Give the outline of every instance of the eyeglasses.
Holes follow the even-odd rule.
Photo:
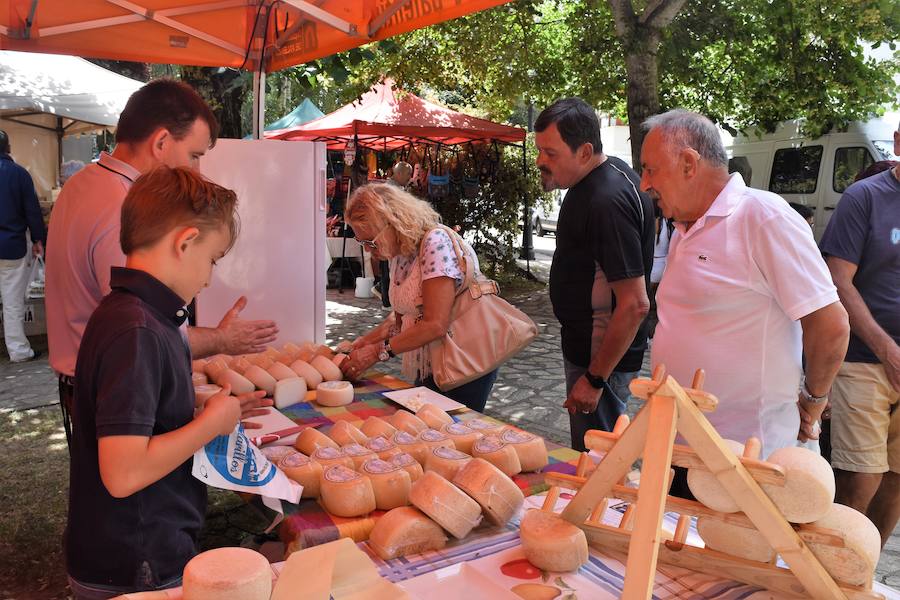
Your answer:
[[[364,248],[375,249],[377,248],[376,240],[387,230],[387,224],[370,240],[361,240],[355,236],[354,238],[357,242],[361,244]]]

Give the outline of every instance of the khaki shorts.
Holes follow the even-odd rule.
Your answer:
[[[858,363],[844,362],[833,384],[831,395],[831,440],[832,446],[831,463],[834,468],[858,473],[883,473],[889,471],[900,473],[900,410],[898,406],[900,394],[892,388],[881,364]]]

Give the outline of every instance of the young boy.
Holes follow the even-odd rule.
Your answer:
[[[185,306],[209,281],[214,264],[231,248],[237,234],[234,192],[210,182],[190,169],[161,167],[137,179],[125,199],[121,219],[121,246],[127,257],[125,267],[112,267],[110,294],[104,298],[88,322],[77,358],[68,521],[65,538],[68,575],[76,600],[105,599],[127,592],[179,586],[184,565],[197,551],[198,534],[203,523],[207,497],[205,485],[191,475],[191,455],[215,437],[232,431],[241,417],[241,403],[247,399],[231,397],[228,386],[208,401],[196,417],[191,376],[191,354],[181,327],[188,315]]]

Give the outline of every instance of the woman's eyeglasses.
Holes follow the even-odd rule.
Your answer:
[[[376,241],[384,232],[388,228],[385,226],[370,240],[361,240],[356,237],[354,239],[365,248],[376,249],[377,245]]]

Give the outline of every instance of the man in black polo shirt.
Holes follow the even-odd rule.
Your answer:
[[[578,97],[557,100],[540,114],[535,124],[538,152],[537,163],[545,190],[568,189],[559,213],[555,249],[550,276],[550,294],[555,314],[560,322],[567,391],[565,406],[569,412],[573,448],[584,451],[584,433],[589,429],[612,430],[616,420],[624,411],[630,382],[640,370],[647,340],[644,324],[649,305],[647,291],[653,258],[655,221],[652,201],[639,190],[640,177],[622,160],[603,154],[598,119],[593,109]]]

